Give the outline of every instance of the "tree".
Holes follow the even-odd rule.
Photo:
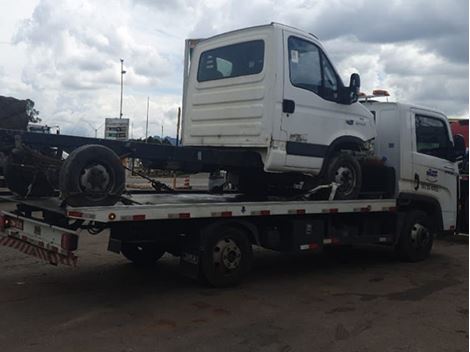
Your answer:
[[[26,130],[27,126],[29,122],[38,122],[42,120],[38,117],[39,111],[34,108],[34,103],[31,99],[22,100],[11,97],[0,96],[0,128],[20,130]]]
[[[34,108],[35,104],[34,101],[30,100],[31,99],[26,99],[26,113],[29,119],[28,121],[34,123],[38,123],[42,121],[40,117],[39,119],[39,112],[38,110]]]

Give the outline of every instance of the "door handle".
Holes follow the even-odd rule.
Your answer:
[[[353,125],[354,121],[355,120],[346,120],[346,123],[349,125]]]
[[[287,99],[284,99],[282,103],[282,111],[285,113],[294,113],[295,109],[295,101]]]
[[[415,172],[414,180],[415,184],[414,185],[414,189],[416,192],[419,188],[420,184],[420,178],[418,174],[416,173]]]

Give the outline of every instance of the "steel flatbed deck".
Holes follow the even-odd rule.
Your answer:
[[[113,206],[93,207],[76,207],[62,206],[62,202],[58,198],[34,199],[25,200],[12,197],[3,197],[10,201],[22,204],[38,210],[44,210],[63,215],[68,218],[93,221],[101,223],[107,223],[125,221],[137,221],[175,219],[187,219],[225,217],[273,216],[286,215],[299,215],[333,213],[382,212],[396,211],[396,199],[364,199],[344,201],[292,200],[256,200],[247,198],[239,194],[222,194],[218,195],[203,193],[169,193],[167,194],[137,194],[127,197],[134,203],[130,205],[119,203]]]

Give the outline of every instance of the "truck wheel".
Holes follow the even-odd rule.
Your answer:
[[[361,167],[357,159],[347,153],[340,153],[334,155],[330,160],[327,167],[325,177],[327,182],[330,183],[334,182],[339,185],[336,191],[335,199],[344,200],[357,199],[361,189],[362,183],[362,174]]]
[[[420,210],[411,210],[407,215],[397,246],[397,250],[399,255],[403,260],[411,262],[417,262],[426,259],[430,254],[433,243],[433,237],[431,221],[426,213]]]
[[[110,149],[101,145],[84,145],[74,150],[65,161],[60,171],[59,180],[59,186],[62,193],[62,198],[71,206],[108,206],[113,205],[119,200],[121,195],[125,188],[125,173],[118,156]]]
[[[204,280],[210,285],[216,287],[225,287],[235,285],[241,282],[244,275],[249,271],[252,261],[252,247],[250,242],[245,233],[239,229],[228,227],[219,227],[210,232],[204,239],[202,245],[203,249],[201,255],[201,273]]]
[[[154,244],[122,243],[121,248],[121,253],[130,261],[137,265],[150,265],[156,262],[164,255],[165,251],[161,249],[158,245]]]
[[[52,196],[54,193],[54,189],[48,181],[46,175],[42,172],[37,170],[32,166],[28,166],[28,164],[32,165],[31,161],[26,160],[22,157],[10,155],[7,159],[4,166],[4,174],[7,187],[14,193],[22,197],[41,197]]]

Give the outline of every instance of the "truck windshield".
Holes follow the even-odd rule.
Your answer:
[[[264,40],[255,40],[221,47],[203,52],[200,57],[197,79],[200,82],[255,74],[259,73],[263,70],[264,58]]]

